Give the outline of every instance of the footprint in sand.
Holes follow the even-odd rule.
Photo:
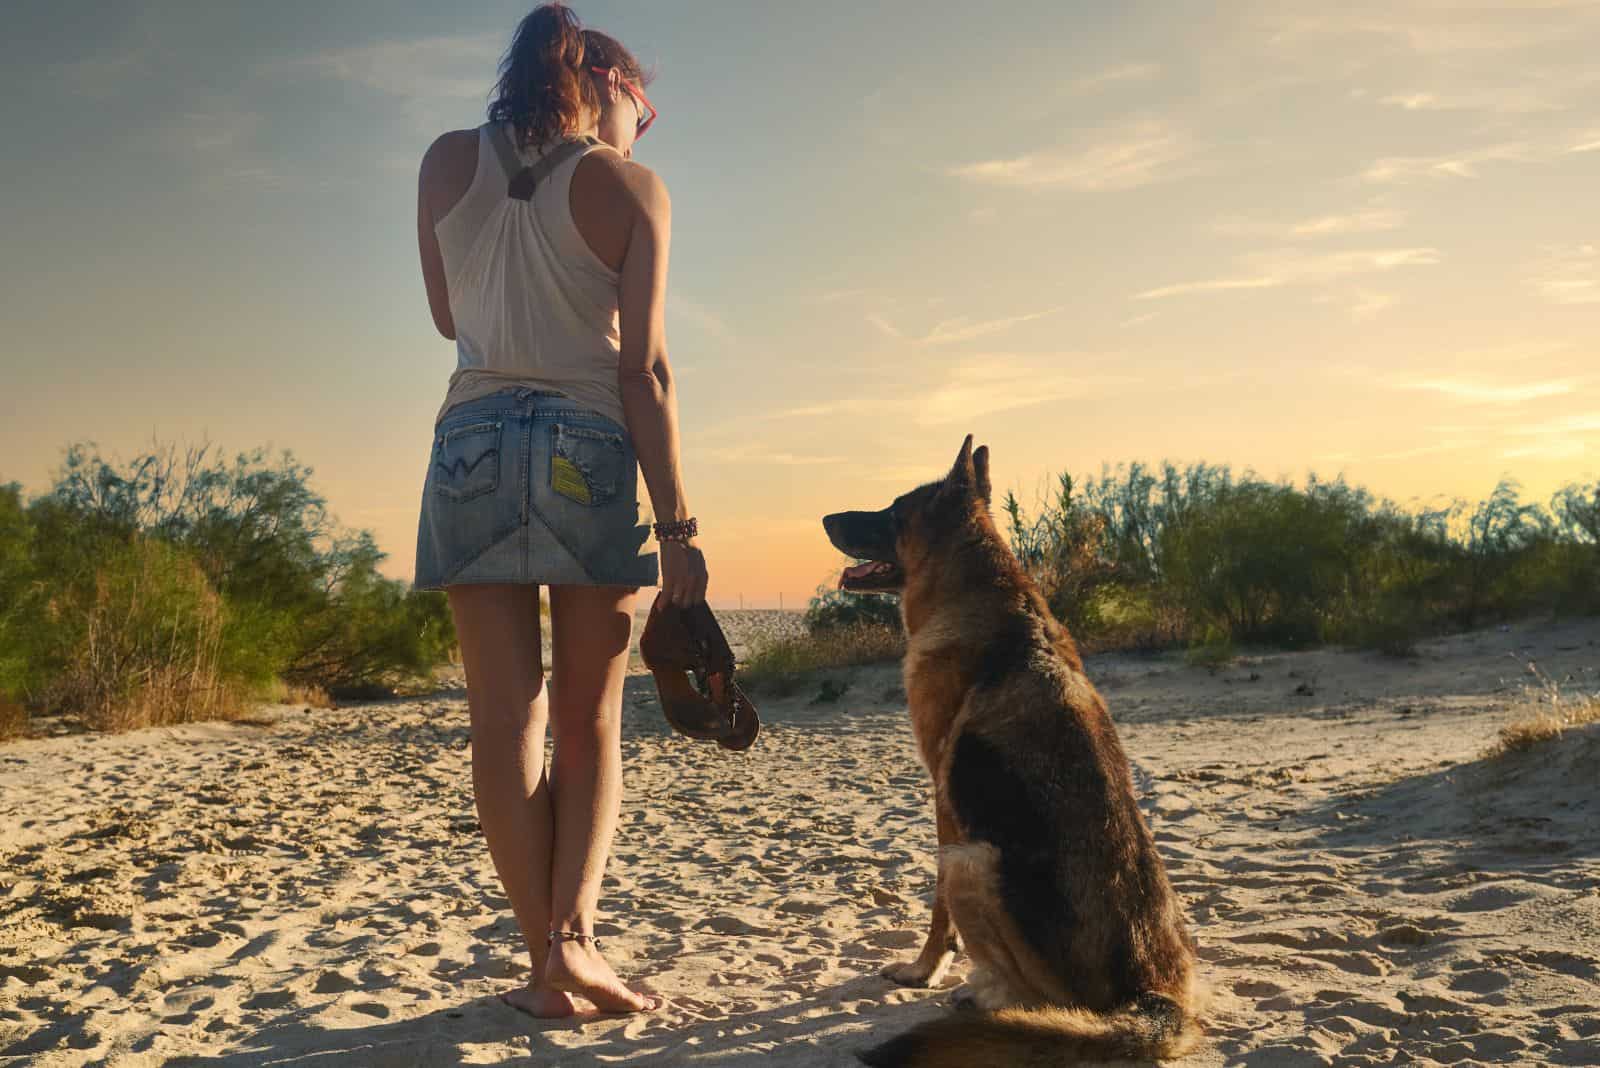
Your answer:
[[[1455,976],[1448,985],[1451,990],[1475,994],[1486,994],[1502,990],[1511,984],[1511,979],[1502,972],[1486,969],[1478,969],[1468,964],[1462,966],[1466,969]]]

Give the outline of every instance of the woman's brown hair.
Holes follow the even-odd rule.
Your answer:
[[[543,145],[576,130],[585,111],[597,112],[602,107],[590,67],[616,67],[626,77],[642,86],[649,80],[632,54],[617,40],[601,32],[583,28],[574,10],[561,3],[541,4],[520,22],[510,47],[500,65],[500,76],[487,112],[490,122],[514,124],[523,147]]]

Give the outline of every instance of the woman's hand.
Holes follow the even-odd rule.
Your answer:
[[[661,543],[659,549],[662,578],[661,584],[662,594],[673,604],[679,607],[688,607],[704,602],[708,583],[708,574],[703,553],[691,538],[689,542],[669,541]]]

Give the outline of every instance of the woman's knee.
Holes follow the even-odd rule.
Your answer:
[[[557,700],[552,709],[552,730],[560,748],[594,750],[619,743],[621,731],[621,708],[609,702],[584,702],[574,707]]]
[[[469,706],[474,726],[499,731],[516,731],[537,730],[541,735],[546,727],[548,714],[543,680],[539,679],[513,686],[490,686],[479,688],[475,693],[469,686]]]

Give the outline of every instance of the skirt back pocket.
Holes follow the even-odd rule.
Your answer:
[[[442,496],[454,500],[465,500],[495,491],[499,485],[502,424],[501,420],[485,420],[447,429],[436,438],[432,474],[435,491]]]
[[[550,488],[555,494],[581,505],[600,507],[616,499],[622,485],[630,460],[626,441],[622,435],[594,428],[554,422],[552,429]]]

